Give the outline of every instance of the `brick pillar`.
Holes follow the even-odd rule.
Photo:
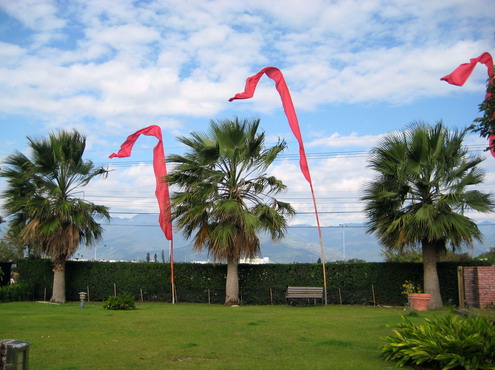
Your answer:
[[[489,308],[495,305],[495,266],[478,266],[476,267],[464,267],[464,289],[466,304],[467,307],[476,308]]]
[[[478,282],[478,292],[479,308],[492,308],[495,304],[495,266],[481,266],[477,268]]]

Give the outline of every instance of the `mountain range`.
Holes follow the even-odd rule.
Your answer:
[[[103,237],[96,246],[89,248],[81,247],[74,257],[83,259],[116,260],[138,260],[145,261],[149,252],[151,261],[155,259],[155,254],[158,261],[168,260],[170,243],[164,236],[158,225],[156,215],[141,214],[130,218],[113,217],[110,223],[104,221],[103,226],[105,230]],[[327,262],[354,259],[359,259],[371,262],[384,261],[378,240],[372,235],[366,233],[366,226],[359,224],[349,224],[344,227],[338,226],[322,228],[322,236],[325,258]],[[321,256],[321,251],[319,237],[316,227],[308,225],[292,225],[287,230],[286,236],[281,241],[271,241],[267,235],[260,235],[261,247],[261,257],[268,257],[270,263],[316,263]],[[185,240],[180,232],[174,231],[174,261],[179,262],[206,261],[212,262],[212,258],[204,251],[200,253],[193,250],[191,240]],[[475,243],[474,249],[468,253],[476,256],[487,251],[495,245],[495,223],[483,222],[478,225],[484,236],[484,243]]]

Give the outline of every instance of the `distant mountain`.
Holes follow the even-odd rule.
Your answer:
[[[112,218],[111,222],[103,224],[105,231],[102,239],[96,247],[96,259],[117,260],[146,260],[146,256],[149,252],[152,260],[156,253],[158,261],[162,262],[162,250],[168,260],[169,245],[157,223],[157,215],[137,215],[131,218]],[[345,239],[345,256],[347,260],[356,258],[371,262],[383,260],[377,239],[372,235],[366,234],[364,225],[356,224],[350,224],[343,228],[338,226],[322,228],[322,236],[326,261],[343,260],[344,246],[343,239]],[[269,257],[270,263],[316,262],[321,257],[319,237],[316,228],[308,225],[299,225],[288,228],[286,238],[273,243],[267,235],[261,235],[261,257]],[[181,233],[175,232],[174,237],[174,259],[179,262],[204,261],[208,259],[207,252],[200,253],[194,252],[192,248],[192,241],[186,241]],[[484,235],[484,244],[476,243],[472,255],[477,256],[495,246],[495,223],[483,222],[479,226]],[[95,248],[80,248],[75,257],[92,259],[95,255]]]

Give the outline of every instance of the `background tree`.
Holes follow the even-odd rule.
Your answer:
[[[381,253],[384,257],[386,262],[412,262],[423,263],[423,257],[421,249],[417,246],[406,246],[401,250],[388,248],[384,247]],[[456,253],[449,250],[445,250],[444,252],[440,252],[438,256],[438,262],[455,261],[468,261],[473,259],[468,253]]]
[[[0,261],[5,262],[12,262],[17,260],[22,257],[22,251],[18,247],[11,243],[6,240],[0,240]]]
[[[417,245],[408,245],[398,249],[390,248],[383,246],[380,252],[380,254],[384,257],[386,262],[422,262],[422,255],[421,248]]]
[[[491,247],[489,251],[486,252],[481,254],[477,257],[476,256],[475,260],[480,261],[485,261],[489,262],[492,266],[495,266],[495,248]]]
[[[495,82],[490,83],[490,80],[487,84],[487,94],[485,99],[482,104],[479,105],[479,111],[483,113],[482,117],[476,118],[473,123],[469,128],[471,131],[479,133],[480,136],[488,139],[495,130]],[[491,144],[495,146],[495,142]]]
[[[24,243],[30,245],[52,260],[54,275],[52,302],[65,302],[65,263],[77,250],[81,243],[91,245],[101,237],[102,229],[95,219],[103,217],[109,219],[108,208],[77,198],[76,194],[95,177],[107,175],[107,171],[102,168],[96,168],[91,161],[84,161],[82,157],[85,149],[86,139],[76,131],[68,132],[63,130],[49,135],[48,139],[28,139],[31,153],[31,158],[17,151],[6,159],[6,166],[0,173],[7,180],[7,186],[3,194],[5,211],[11,216],[9,226]]]
[[[235,305],[239,303],[238,265],[240,257],[253,258],[261,252],[257,232],[268,232],[274,240],[280,238],[284,235],[287,224],[286,217],[294,214],[294,210],[289,203],[279,201],[273,196],[286,188],[282,182],[273,176],[267,176],[266,171],[286,145],[284,141],[279,141],[274,147],[264,148],[265,137],[264,133],[258,133],[259,120],[248,120],[240,121],[236,120],[211,121],[209,133],[192,133],[190,138],[182,137],[177,138],[190,150],[184,155],[171,155],[167,161],[175,165],[168,176],[169,183],[180,188],[172,196],[172,215],[178,227],[188,239],[194,234],[194,248],[199,251],[206,247],[215,260],[227,262],[226,305]]]
[[[436,265],[439,254],[449,246],[454,250],[470,245],[475,240],[481,240],[481,233],[475,223],[463,214],[467,209],[482,212],[492,211],[494,205],[491,195],[469,189],[483,182],[484,173],[478,166],[483,159],[477,156],[470,156],[462,144],[466,132],[450,131],[440,122],[433,127],[419,123],[402,132],[397,132],[387,135],[372,152],[369,167],[378,172],[377,176],[365,189],[363,199],[366,203],[366,207],[368,232],[374,232],[385,247],[401,250],[406,247],[420,245],[422,249],[425,292],[432,294],[430,308],[442,307],[442,303]]]

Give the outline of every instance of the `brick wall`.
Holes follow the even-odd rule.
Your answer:
[[[483,266],[471,267],[465,266],[463,268],[464,288],[465,302],[467,307],[478,308],[489,308],[495,306],[495,266]]]

